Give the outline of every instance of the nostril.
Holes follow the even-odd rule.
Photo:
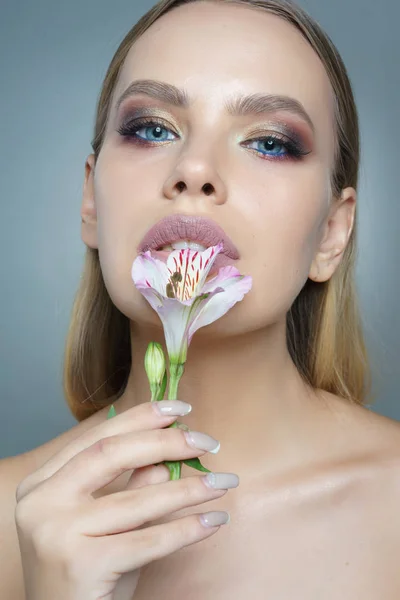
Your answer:
[[[207,196],[208,195],[212,194],[214,189],[212,185],[210,184],[206,184],[202,187]]]

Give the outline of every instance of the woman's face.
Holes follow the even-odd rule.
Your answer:
[[[90,212],[95,219],[91,227],[83,225],[83,240],[90,246],[98,248],[104,280],[113,302],[129,318],[141,324],[159,324],[159,318],[134,286],[130,275],[139,243],[148,229],[165,216],[178,213],[212,218],[231,238],[241,254],[235,265],[241,273],[253,276],[253,289],[221,319],[205,329],[217,333],[241,333],[263,327],[284,317],[309,276],[312,262],[317,252],[331,201],[329,184],[334,148],[333,95],[328,77],[318,57],[296,29],[278,17],[242,6],[200,2],[179,7],[163,16],[145,32],[130,50],[114,93],[103,146],[94,172],[87,173],[82,214]],[[312,123],[292,110],[279,110],[236,116],[226,113],[225,104],[237,95],[266,94],[288,96],[303,106]],[[141,93],[128,97],[117,107],[119,97],[133,81],[145,79],[161,81],[184,89],[192,101],[189,107],[179,107]],[[125,137],[117,131],[125,124],[141,117],[155,117],[156,125],[141,125],[131,137]],[[203,184],[211,184],[212,193],[204,193]],[[296,158],[291,151],[307,153]],[[160,122],[162,129],[153,133]]]

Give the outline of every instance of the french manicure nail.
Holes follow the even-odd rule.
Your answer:
[[[190,430],[190,431],[183,432],[185,436],[189,445],[194,448],[207,451],[214,454],[218,452],[220,448],[220,444],[217,440],[210,436],[201,432],[194,431]]]
[[[208,527],[212,527],[222,525],[230,522],[230,517],[229,513],[224,511],[212,511],[207,513],[200,515],[200,520],[203,526]]]
[[[162,416],[182,416],[186,415],[190,413],[192,409],[192,405],[182,401],[178,400],[163,400],[159,401],[153,401],[152,405],[158,414]]]
[[[239,485],[239,478],[236,474],[232,473],[209,473],[203,477],[205,484],[209,487],[213,489],[225,489],[234,488]]]

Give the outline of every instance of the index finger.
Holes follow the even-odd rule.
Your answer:
[[[19,484],[16,494],[17,502],[50,477],[67,463],[74,456],[100,440],[114,435],[144,430],[151,430],[165,427],[173,423],[180,415],[162,415],[158,413],[156,405],[171,401],[160,401],[158,402],[147,402],[139,404],[89,429],[73,440],[68,443],[36,470],[30,474]],[[178,401],[174,401],[177,407],[182,406],[182,416],[185,403]]]

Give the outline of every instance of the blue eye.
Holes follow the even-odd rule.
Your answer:
[[[157,145],[157,142],[171,141],[171,138],[166,138],[163,134],[163,132],[172,132],[164,126],[163,122],[153,118],[143,118],[141,119],[134,120],[122,125],[117,131],[124,137],[132,138],[132,142],[145,145]],[[139,135],[137,133],[142,130],[145,132],[145,136]],[[150,138],[145,138],[147,134]]]
[[[261,153],[262,157],[272,157],[277,160],[281,160],[290,157],[296,159],[298,159],[310,152],[305,152],[296,144],[290,140],[286,140],[276,135],[269,135],[262,137],[249,140],[244,144],[255,143],[261,146],[259,150],[255,149],[257,151]],[[278,152],[276,151],[280,149],[285,151]]]
[[[159,125],[153,125],[155,124],[144,127],[135,127],[135,135],[139,135],[137,136],[145,141],[153,142],[164,141],[170,141],[171,140],[162,135],[163,130],[165,132],[170,131],[165,128]],[[150,139],[146,139],[138,134],[139,131],[144,131],[148,135]]]
[[[137,119],[124,124],[117,130],[120,135],[129,138],[135,144],[146,146],[157,146],[161,142],[171,141],[175,138],[168,138],[168,132],[172,134],[171,130],[165,127],[163,122],[154,117]],[[273,160],[296,159],[298,160],[310,153],[305,151],[296,143],[286,138],[282,138],[275,134],[248,140],[242,144],[256,143],[262,146],[259,150],[252,148],[261,158],[272,158]],[[276,152],[277,148],[284,149],[284,152]],[[144,131],[144,136],[138,134],[139,131]],[[167,137],[163,134],[167,133]]]

